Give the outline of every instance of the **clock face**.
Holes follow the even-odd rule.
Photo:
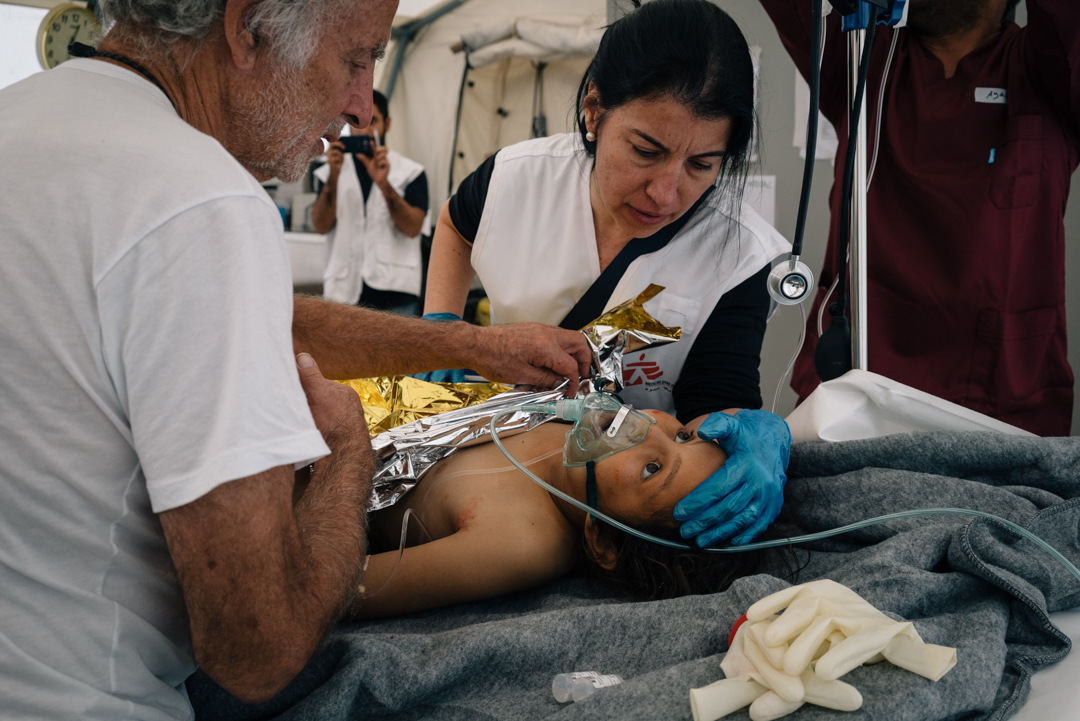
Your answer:
[[[94,13],[85,7],[66,3],[55,8],[46,15],[39,28],[37,41],[38,59],[44,70],[52,69],[69,58],[68,45],[74,41],[92,45],[100,32],[100,24]]]

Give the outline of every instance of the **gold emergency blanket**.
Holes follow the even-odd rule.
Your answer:
[[[341,381],[355,390],[362,400],[367,426],[371,437],[395,427],[447,411],[479,404],[498,394],[511,390],[510,386],[498,383],[463,383],[457,384],[435,383],[398,375]]]
[[[496,429],[501,439],[531,429],[554,418],[550,415],[520,411],[521,404],[552,402],[564,397],[565,383],[557,389],[536,392],[512,391],[495,396],[482,403],[422,418],[379,434],[371,440],[377,466],[368,507],[371,512],[392,505],[416,485],[425,473],[437,462],[463,448],[489,440],[491,419],[498,414],[507,413],[499,419]],[[581,386],[592,388],[586,380]]]
[[[625,354],[676,341],[681,337],[681,328],[664,326],[644,309],[643,305],[664,290],[662,286],[651,284],[638,296],[615,307],[582,329],[593,355],[593,384],[596,389],[617,393],[623,389],[623,359]]]

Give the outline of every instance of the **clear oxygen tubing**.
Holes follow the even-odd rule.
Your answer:
[[[361,584],[359,599],[368,599],[386,588],[400,566],[406,545],[408,526],[410,519],[415,519],[429,542],[435,539],[416,511],[410,508],[403,515],[401,532],[397,557],[389,573],[382,583],[374,591],[369,591]],[[430,490],[448,480],[465,475],[472,477],[516,470],[520,467],[515,462],[512,466],[478,470],[463,470],[441,476],[432,484]],[[531,465],[551,457],[561,452],[561,449],[555,449],[524,462]],[[371,556],[365,556],[362,571],[366,571]]]
[[[792,370],[806,339],[806,311],[803,303],[798,304],[801,318],[800,323],[800,334],[797,346],[784,372],[778,381],[771,408],[771,412],[775,414],[779,398],[784,382]]]
[[[880,85],[877,112],[875,120],[874,151],[867,178],[868,191],[875,171],[879,153],[884,97],[892,61],[894,57],[900,30],[894,27],[890,48],[884,68]]]
[[[492,439],[498,448],[517,469],[553,495],[578,508],[589,515],[645,541],[672,548],[688,550],[701,550],[712,553],[738,553],[816,541],[889,521],[928,515],[959,515],[986,518],[1004,525],[1010,530],[1031,541],[1058,561],[1080,582],[1080,570],[1062,554],[1040,538],[1026,529],[1003,518],[981,511],[956,508],[934,508],[916,509],[889,514],[857,522],[833,529],[800,536],[759,542],[733,547],[697,549],[685,544],[656,537],[640,531],[609,517],[546,483],[513,457],[499,439],[496,427],[497,419],[514,411],[503,411],[492,418],[489,427]]]
[[[884,97],[889,73],[895,52],[899,35],[898,29],[894,29],[889,51],[882,77],[879,93],[878,104],[875,122],[875,130],[874,151],[867,178],[867,191],[870,187],[876,168],[880,144],[880,136]],[[829,300],[838,283],[839,277],[837,275],[830,286],[819,308],[817,316],[817,328],[819,338],[823,333],[823,316]]]
[[[406,544],[408,526],[410,518],[414,518],[430,541],[433,537],[417,513],[410,508],[406,510],[403,517],[397,558],[383,582],[374,590],[368,591],[364,585],[360,585],[358,598],[362,600],[369,599],[386,588],[396,573],[403,557]],[[371,555],[365,557],[362,571],[366,571]]]

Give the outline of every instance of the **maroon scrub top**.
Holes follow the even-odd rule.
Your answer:
[[[1028,0],[1028,26],[1007,22],[999,39],[961,59],[954,76],[946,79],[943,66],[907,29],[877,28],[867,85],[870,158],[882,75],[893,33],[900,34],[886,87],[879,158],[868,196],[868,369],[874,372],[1044,436],[1070,434],[1074,377],[1067,361],[1063,219],[1070,181],[1080,149],[1080,0]],[[807,324],[807,341],[794,367],[792,386],[803,400],[819,383],[813,364],[819,306],[837,271],[837,224],[847,132],[847,41],[835,12],[829,16],[821,83],[821,109],[841,137],[830,201],[832,221],[820,284]],[[809,72],[810,3],[805,0],[761,0],[804,78]]]

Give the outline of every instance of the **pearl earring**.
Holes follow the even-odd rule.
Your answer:
[[[587,131],[585,135],[587,141],[590,142],[595,142],[596,138],[596,134],[591,131]]]

